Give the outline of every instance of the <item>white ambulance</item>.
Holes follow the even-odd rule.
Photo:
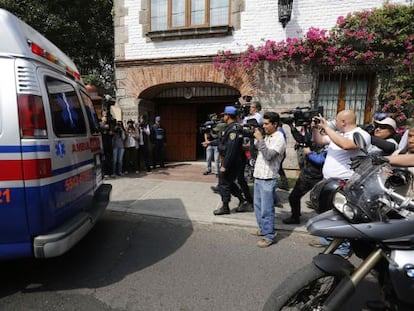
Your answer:
[[[0,8],[0,260],[26,257],[45,258],[58,256],[66,252],[82,238],[94,225],[106,208],[111,190],[111,186],[102,182],[102,143],[96,116],[91,100],[87,93],[75,64],[60,50],[42,35],[12,14]]]

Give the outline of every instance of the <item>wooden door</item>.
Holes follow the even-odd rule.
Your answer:
[[[161,118],[161,122],[166,131],[166,138],[167,142],[166,147],[166,161],[192,161],[196,160],[196,137],[197,133],[196,114],[196,105],[192,104],[179,104],[162,104],[159,109]]]

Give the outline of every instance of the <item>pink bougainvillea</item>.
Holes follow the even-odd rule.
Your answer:
[[[414,20],[414,5],[386,5],[381,8],[350,13],[346,17],[339,16],[335,25],[330,31],[313,27],[311,27],[302,38],[291,38],[278,42],[267,40],[260,46],[249,45],[246,51],[238,55],[228,51],[218,53],[214,60],[214,67],[223,70],[226,74],[231,75],[235,67],[242,66],[249,68],[262,61],[276,62],[281,64],[298,63],[310,63],[318,65],[332,66],[351,65],[355,66],[362,65],[380,74],[384,72],[391,72],[389,80],[382,86],[379,97],[382,111],[392,113],[398,121],[402,122],[411,117],[414,111],[414,99],[412,95],[414,91],[414,34],[412,34],[412,20]]]

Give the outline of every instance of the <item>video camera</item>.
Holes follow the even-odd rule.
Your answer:
[[[214,131],[215,126],[223,121],[217,118],[217,114],[213,113],[208,116],[208,120],[201,125],[199,129],[201,134],[203,134],[210,131]]]
[[[295,109],[284,112],[282,114],[280,118],[281,122],[285,124],[293,124],[296,126],[306,126],[310,125],[314,117],[319,115],[319,114],[323,115],[323,106],[318,106],[317,109],[313,109],[310,107],[296,107]]]
[[[247,120],[245,124],[243,124],[243,129],[242,127],[243,133],[243,137],[253,138],[254,136],[255,129],[258,128],[261,132],[264,137],[265,133],[263,127],[259,125],[256,119],[254,118]]]
[[[242,104],[238,101],[234,103],[234,107],[237,109],[238,113],[238,117],[242,120],[248,115],[249,115],[250,106],[250,102],[249,104]]]

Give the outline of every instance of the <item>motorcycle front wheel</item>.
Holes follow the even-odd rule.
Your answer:
[[[309,264],[296,272],[279,285],[271,294],[264,305],[263,311],[288,310],[319,310],[318,307],[321,307],[332,292],[342,279],[342,277],[327,274],[319,269],[313,264]]]

